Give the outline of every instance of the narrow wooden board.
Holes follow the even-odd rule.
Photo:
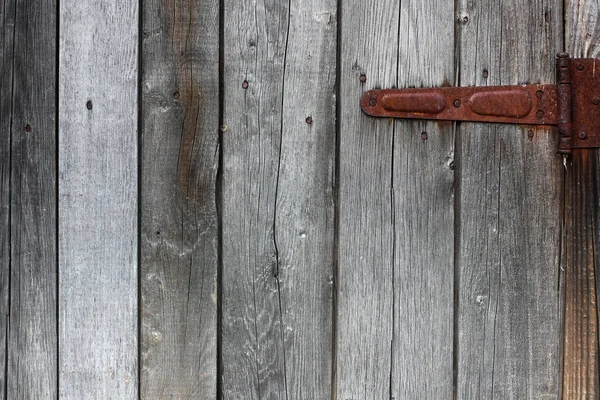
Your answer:
[[[597,185],[598,167],[597,150],[579,150],[573,152],[568,163],[565,190],[565,231],[564,235],[565,263],[565,303],[563,380],[562,399],[598,398],[599,390],[598,347],[598,325],[595,265],[595,234],[597,227],[598,186]]]
[[[564,258],[565,311],[564,320],[564,355],[562,399],[598,398],[600,391],[598,356],[598,293],[600,289],[598,278],[600,271],[600,256],[597,250],[600,243],[598,232],[600,210],[599,175],[598,168],[600,164],[598,150],[577,150],[571,155],[567,165],[565,188]],[[585,0],[568,2],[565,11],[566,35],[566,50],[573,57],[597,58],[600,54],[600,38],[595,30],[598,20],[597,3]]]
[[[52,0],[33,0],[28,2],[15,1],[4,10],[14,10],[14,52],[6,55],[12,62],[13,73],[12,86],[3,96],[13,96],[10,111],[11,127],[5,133],[10,135],[10,261],[1,269],[10,271],[8,322],[7,398],[24,399],[57,399],[57,313],[56,208],[56,182],[57,176],[56,153],[56,29],[57,2]]]
[[[395,240],[393,277],[394,325],[392,351],[391,397],[397,400],[450,398],[453,392],[454,252],[454,141],[452,125],[432,122],[397,121],[395,125],[392,176],[394,236]],[[441,86],[454,80],[454,3],[443,0],[406,0],[401,2],[399,33],[398,87],[424,87]]]
[[[0,18],[3,22],[0,31],[0,145],[0,267],[0,318],[0,368],[2,372],[0,376],[0,398],[6,398],[6,384],[7,372],[6,368],[9,321],[8,317],[9,309],[10,249],[10,207],[11,141],[14,74],[14,38],[16,5],[14,1],[5,4],[0,10]]]
[[[88,0],[65,0],[60,2],[59,87],[59,375],[61,399],[88,399],[90,394],[103,399],[135,399],[138,395],[138,291],[137,287],[138,257],[138,162],[138,2],[121,0],[108,3]]]
[[[458,296],[456,367],[457,371],[456,399],[486,398],[555,399],[560,395],[561,331],[561,308],[559,291],[562,167],[561,158],[556,153],[557,138],[551,129],[485,124],[460,124],[458,130],[457,156],[458,186],[457,254]],[[554,83],[555,55],[561,48],[562,20],[562,1],[505,1],[488,0],[480,2],[460,1],[457,9],[460,86],[506,85],[525,83]]]
[[[389,87],[396,85],[398,77],[397,63],[398,59],[399,2],[394,1],[367,2],[359,0],[349,0],[342,3],[340,70],[339,129],[339,193],[337,309],[335,399],[381,399],[390,397],[392,373],[394,318],[394,241],[393,160],[394,125],[390,121],[368,117],[361,112],[359,102],[363,91],[376,87]],[[367,80],[361,83],[361,75]]]
[[[335,140],[335,69],[337,16],[335,0],[320,1],[251,3],[226,0],[224,11],[224,107],[222,196],[223,278],[222,355],[223,365],[222,386],[224,399],[325,399],[331,396],[333,260],[334,224],[333,219]]]
[[[142,320],[141,367],[141,399],[217,399],[217,302],[218,224],[215,194],[219,155],[219,2],[214,0],[194,1],[146,0],[142,2],[143,17],[142,89],[141,198],[141,316]]]

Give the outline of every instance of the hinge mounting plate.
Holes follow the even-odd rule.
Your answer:
[[[417,89],[391,89],[371,90],[364,93],[361,99],[361,108],[367,114],[374,117],[432,119],[437,120],[503,123],[527,125],[542,125],[557,126],[559,133],[558,152],[563,153],[570,153],[572,149],[583,148],[600,148],[600,61],[595,59],[583,59],[571,58],[565,53],[558,53],[556,65],[557,84],[533,84],[509,86],[471,87],[448,87]]]

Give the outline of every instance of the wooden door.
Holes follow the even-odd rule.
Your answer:
[[[375,88],[555,83],[555,53],[566,50],[573,57],[599,57],[598,8],[595,1],[527,0],[289,0],[117,0],[109,3],[86,0],[6,0],[0,11],[0,339],[0,395],[8,399],[374,399],[593,399],[599,397],[597,289],[599,191],[598,150],[576,150],[566,160],[556,153],[557,133],[552,127],[375,119],[362,113],[358,104],[363,91]]]

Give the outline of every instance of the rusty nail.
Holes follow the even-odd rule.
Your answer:
[[[306,123],[310,125],[311,123],[312,125],[312,118],[309,116],[308,116],[305,121],[306,121]]]
[[[600,104],[600,99],[596,97],[592,99],[592,103],[595,105],[596,105]]]
[[[461,101],[459,99],[455,99],[453,103],[456,108],[460,107],[461,105]]]
[[[586,135],[587,136],[585,132],[580,132],[578,136],[579,138],[579,139],[583,140],[586,139]]]
[[[25,132],[29,133],[32,132],[32,128],[30,124],[27,124],[25,127]]]
[[[542,110],[538,110],[536,114],[536,115],[538,119],[542,119],[544,116],[544,112]]]
[[[374,98],[371,98],[369,101],[369,105],[372,106],[376,106],[377,102],[378,101]]]
[[[582,70],[584,69],[584,65],[580,63],[580,64],[577,65],[577,69],[581,71]]]
[[[93,105],[91,100],[88,100],[86,104],[87,109],[90,110],[93,108]]]
[[[539,90],[536,93],[537,97],[541,99],[543,97],[544,93],[543,91]]]
[[[427,132],[422,132],[421,137],[422,140],[425,141],[428,139],[428,135]]]
[[[247,80],[244,80],[242,84],[242,88],[245,89],[247,89],[249,85]]]
[[[176,90],[173,94],[174,99],[176,99],[176,100],[180,98],[180,93],[177,91]]]
[[[366,82],[367,78],[366,79],[366,74],[362,73],[360,75],[360,82],[364,82],[362,83]]]
[[[569,58],[569,54],[565,52],[559,52],[557,55],[558,58]]]
[[[483,72],[483,77],[487,79],[489,74],[487,69],[484,69]]]
[[[528,136],[531,140],[534,136],[534,132],[533,130],[529,130],[528,132]]]

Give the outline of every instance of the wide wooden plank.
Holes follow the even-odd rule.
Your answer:
[[[141,316],[142,320],[141,367],[141,399],[217,399],[217,304],[218,226],[215,192],[219,153],[219,2],[214,0],[193,1],[147,0],[142,2],[143,40],[142,66],[141,221]]]
[[[600,243],[598,232],[598,216],[600,215],[599,188],[600,175],[597,168],[600,164],[598,151],[594,149],[576,151],[568,158],[565,189],[564,258],[565,309],[563,383],[562,393],[564,399],[598,398],[600,391],[598,356],[598,294],[600,289],[598,278],[600,271],[600,254],[597,250]],[[587,0],[569,1],[565,10],[566,36],[566,50],[573,57],[586,57],[594,58],[599,56],[600,40],[596,31],[598,16],[597,2]]]
[[[400,8],[393,2],[373,2],[345,1],[343,5],[341,69],[339,270],[338,319],[337,395],[339,399],[380,398],[408,399],[421,398],[448,398],[452,396],[453,304],[453,138],[451,125],[438,125],[434,123],[378,120],[367,117],[359,111],[359,99],[364,90],[376,87],[438,86],[453,79],[453,4],[433,0],[402,2]],[[366,84],[361,84],[362,73],[366,79]]]
[[[224,399],[325,399],[331,396],[333,260],[334,225],[333,221],[335,134],[335,109],[336,1],[246,2],[226,0],[224,11],[224,98],[222,194],[223,276],[222,356],[223,364],[222,388]]]
[[[397,121],[394,132],[392,177],[393,193],[394,265],[393,273],[394,325],[392,350],[391,397],[397,399],[438,399],[451,398],[453,392],[454,246],[453,240],[454,232],[454,141],[452,124]],[[398,75],[398,87],[440,86],[454,79],[454,4],[445,0],[409,0],[401,2],[400,13]]]
[[[556,153],[556,137],[551,129],[485,124],[460,124],[458,129],[457,158],[459,210],[457,225],[458,320],[457,333],[457,399],[515,398],[524,399],[555,399],[559,397],[561,356],[560,352],[561,308],[559,291],[562,166],[561,159]],[[506,1],[486,0],[480,2],[460,1],[457,8],[460,82],[462,86],[554,82],[555,55],[561,48],[562,20],[562,1]]]
[[[393,350],[394,314],[394,223],[393,216],[394,204],[392,194],[394,125],[387,121],[368,118],[360,111],[359,100],[363,91],[376,86],[389,87],[397,83],[398,75],[397,63],[398,53],[399,3],[395,1],[366,2],[358,0],[342,1],[340,72],[339,151],[339,208],[336,357],[336,399],[381,399],[390,397]]]
[[[138,358],[137,321],[138,208],[137,204],[138,174],[137,156],[138,152],[138,2],[129,0],[102,2],[87,0],[66,0],[60,2],[59,88],[59,374],[61,399],[83,399],[92,398],[135,399],[138,394]]]
[[[12,86],[3,96],[12,94],[9,131],[11,148],[10,163],[10,264],[4,264],[10,272],[8,322],[8,333],[7,398],[24,399],[57,399],[57,323],[56,200],[56,26],[57,1],[52,0],[32,0],[27,2],[14,0],[14,52],[6,55],[12,60],[13,75]]]

